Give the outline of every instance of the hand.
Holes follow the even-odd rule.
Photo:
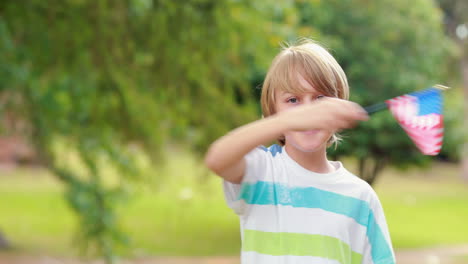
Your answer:
[[[363,121],[368,119],[368,116],[366,112],[362,107],[355,103],[350,101],[334,98],[324,98],[311,103],[305,104],[288,109],[278,113],[278,117],[286,126],[286,130],[303,131],[318,129],[322,129],[332,131],[340,130],[352,127],[356,124],[357,121]]]

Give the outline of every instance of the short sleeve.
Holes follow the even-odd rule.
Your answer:
[[[390,236],[382,205],[381,204],[376,193],[372,189],[371,193],[370,206],[370,213],[368,217],[367,228],[367,234],[369,242],[365,248],[366,254],[372,258],[372,262],[363,262],[363,263],[386,264],[392,264],[396,263],[395,257]]]
[[[241,184],[236,184],[223,180],[223,186],[225,198],[227,204],[235,213],[239,215],[243,215],[246,210],[247,206],[240,196],[242,191],[242,185],[246,183],[254,183],[264,178],[267,164],[268,164],[268,154],[264,147],[257,147],[246,155],[244,158],[246,162],[246,166],[244,175]]]

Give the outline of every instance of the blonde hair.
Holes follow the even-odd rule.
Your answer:
[[[327,50],[317,43],[309,39],[300,39],[296,44],[283,46],[281,51],[274,59],[268,71],[262,87],[261,102],[263,116],[267,117],[276,113],[275,106],[276,99],[275,92],[277,90],[295,94],[307,91],[299,82],[298,77],[298,73],[316,90],[321,94],[331,97],[335,97],[348,100],[349,96],[349,88],[346,76],[342,68],[334,58]],[[341,139],[335,133],[328,141],[328,147],[337,142]],[[285,144],[284,136],[278,139],[281,145]]]

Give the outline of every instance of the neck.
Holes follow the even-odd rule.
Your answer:
[[[300,150],[293,146],[286,144],[285,148],[289,156],[301,166],[306,169],[318,173],[332,173],[335,169],[329,162],[327,158],[326,151],[326,146],[323,146],[316,150],[311,152],[307,152]]]

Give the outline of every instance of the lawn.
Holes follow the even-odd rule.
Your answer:
[[[194,160],[188,155],[179,155],[163,170],[154,171],[154,181],[145,184],[135,190],[133,199],[125,204],[119,211],[122,216],[122,225],[131,238],[131,249],[120,252],[126,256],[175,255],[237,255],[239,251],[239,230],[237,217],[225,205],[221,187],[221,181],[216,177],[206,174],[200,166],[196,166]],[[457,165],[437,163],[428,170],[415,170],[403,172],[388,168],[375,185],[385,210],[395,248],[411,248],[447,244],[468,243],[468,186],[459,179]],[[0,213],[0,228],[20,252],[37,253],[61,256],[72,256],[78,253],[73,238],[76,227],[75,218],[63,200],[61,186],[46,171],[35,169],[18,169],[0,174]]]
[[[439,163],[424,171],[414,171],[406,172],[404,176],[395,176],[399,173],[394,170],[387,170],[380,181],[376,184],[375,188],[381,199],[386,215],[395,247],[400,248],[408,248],[447,244],[453,244],[468,243],[468,182],[461,181],[458,167],[444,163]]]

